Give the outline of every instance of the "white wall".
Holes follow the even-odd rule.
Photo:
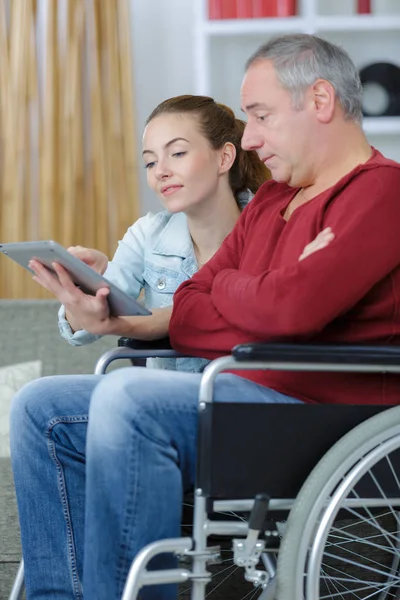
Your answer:
[[[162,100],[176,95],[194,93],[193,54],[194,9],[192,0],[131,0],[133,59],[137,124],[137,145],[139,157],[141,150],[141,141],[145,120],[151,112]],[[160,210],[161,206],[157,198],[147,187],[145,173],[141,160],[139,160],[140,184],[140,201],[143,214],[149,210]]]

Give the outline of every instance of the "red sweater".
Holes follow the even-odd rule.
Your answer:
[[[369,344],[400,344],[400,164],[388,160],[375,150],[369,162],[358,166],[331,188],[295,210],[287,223],[281,215],[298,190],[273,181],[265,183],[244,211],[235,228],[212,259],[190,280],[183,283],[176,292],[170,330],[171,344],[179,351],[211,359],[228,354],[234,345],[247,342],[287,342]],[[400,403],[400,376],[373,374],[344,374],[259,371],[240,371],[240,375],[288,395],[310,402],[392,404]],[[330,245],[299,262],[298,258],[306,245],[329,225],[336,236]]]

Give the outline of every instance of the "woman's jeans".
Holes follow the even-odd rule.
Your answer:
[[[194,485],[196,457],[197,409],[200,374],[141,368],[126,368],[102,375],[44,377],[25,386],[15,397],[11,413],[11,454],[19,511],[28,600],[79,600],[120,600],[131,561],[140,549],[155,540],[180,536],[182,494]],[[232,374],[221,374],[216,379],[214,401],[267,402],[298,402],[290,398]],[[148,587],[140,596],[154,600],[169,600],[176,597],[176,585]],[[165,555],[152,562],[153,567],[172,567],[173,557]]]

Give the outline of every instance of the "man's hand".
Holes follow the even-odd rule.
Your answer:
[[[324,248],[330,244],[334,240],[335,236],[330,227],[328,227],[320,232],[312,242],[306,245],[303,251],[298,260],[300,261],[314,253],[319,250]]]
[[[94,249],[87,248],[80,246],[70,246],[67,250],[73,255],[85,263],[89,266],[94,270],[102,275],[105,271],[108,265],[108,257],[103,253],[98,250]]]

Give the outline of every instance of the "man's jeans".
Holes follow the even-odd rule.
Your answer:
[[[132,558],[147,544],[159,539],[180,536],[182,493],[193,486],[196,460],[197,409],[200,374],[141,368],[126,368],[101,376],[64,376],[41,378],[27,385],[15,396],[11,416],[11,452],[20,518],[27,596],[28,600],[77,600],[83,598],[82,586],[85,600],[120,600]],[[215,383],[215,401],[266,402],[298,402],[233,374],[220,374]],[[169,585],[148,588],[142,592],[142,598],[169,600],[176,597],[176,586]],[[165,555],[153,567],[172,567],[173,558]]]

